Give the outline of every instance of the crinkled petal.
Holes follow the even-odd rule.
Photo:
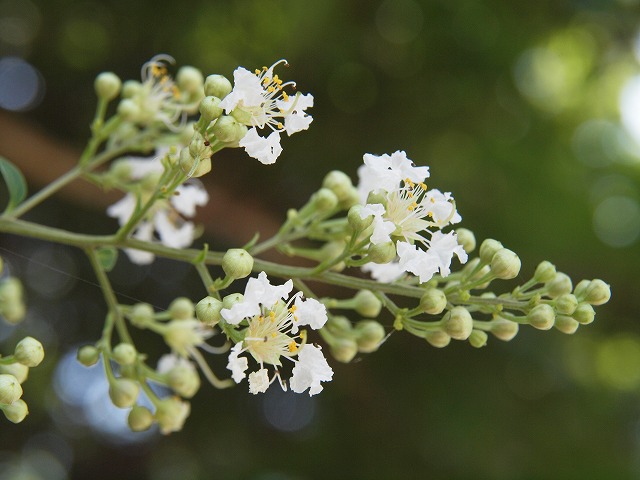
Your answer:
[[[430,280],[437,271],[440,265],[438,261],[435,257],[407,242],[398,241],[396,245],[399,258],[399,264],[404,270],[418,276],[420,283],[424,283]]]
[[[139,265],[146,265],[152,263],[156,256],[152,253],[140,250],[127,248],[124,251],[132,262]],[[136,239],[148,242],[152,241],[154,227],[152,223],[148,222],[141,222],[133,234],[132,237]]]
[[[159,210],[156,214],[154,218],[155,227],[159,235],[162,244],[172,248],[184,248],[190,246],[193,241],[195,227],[193,223],[184,221],[179,226],[169,219],[167,212],[163,210]]]
[[[323,327],[327,320],[327,316],[326,307],[317,300],[312,298],[304,300],[298,295],[295,302],[296,309],[293,323],[291,329],[291,334],[297,334],[299,327],[309,325],[312,329],[317,330]]]
[[[280,144],[280,132],[274,131],[267,137],[261,137],[257,132],[256,127],[249,129],[249,130],[239,143],[239,146],[244,147],[248,155],[258,160],[265,165],[274,163],[282,151],[282,148]]]
[[[269,388],[270,382],[267,370],[262,368],[257,371],[249,374],[249,389],[250,393],[254,394],[263,393]]]
[[[405,272],[404,268],[396,261],[385,264],[368,263],[362,266],[362,271],[370,273],[371,277],[378,282],[386,283],[390,283],[401,277]]]
[[[236,383],[240,383],[246,376],[245,372],[248,368],[248,361],[246,357],[239,357],[242,350],[242,342],[235,344],[231,350],[228,359],[227,369],[229,369],[232,373],[232,378]]]
[[[177,211],[186,217],[191,217],[195,216],[196,206],[202,206],[206,205],[209,199],[208,193],[200,183],[182,185],[176,188],[177,195],[173,195],[171,198],[171,203]]]
[[[309,344],[305,344],[300,351],[298,355],[298,360],[293,369],[290,384],[292,390],[297,393],[303,393],[308,387],[310,396],[314,395],[320,392],[323,388],[320,383],[332,380],[333,371],[328,364],[320,348]]]
[[[113,218],[117,218],[120,225],[125,225],[132,215],[135,210],[137,201],[135,195],[131,193],[127,193],[122,199],[107,208],[107,215]]]

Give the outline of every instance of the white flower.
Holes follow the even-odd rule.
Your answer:
[[[407,242],[398,241],[396,245],[399,258],[399,264],[407,271],[419,276],[421,283],[427,282],[435,273],[439,273],[445,278],[450,272],[450,264],[455,253],[461,263],[465,263],[468,257],[462,246],[457,243],[457,236],[454,231],[447,234],[437,231],[432,234],[431,239],[428,243],[428,250],[422,250]]]
[[[165,324],[161,324],[151,327],[163,335],[166,344],[175,352],[179,355],[185,357],[189,356],[192,350],[196,347],[203,344],[207,338],[212,335],[212,331],[198,320],[194,319],[182,319],[180,320],[171,320]]]
[[[306,344],[301,349],[298,355],[298,361],[293,369],[290,384],[292,390],[297,393],[303,393],[308,387],[310,396],[315,395],[324,389],[319,383],[332,380],[333,373],[319,347],[316,347],[312,345]]]
[[[361,220],[370,216],[374,217],[373,224],[373,232],[370,238],[371,243],[376,244],[386,243],[392,241],[390,236],[396,229],[396,225],[391,221],[385,220],[383,216],[386,212],[385,207],[381,204],[367,204],[361,208],[360,213]]]
[[[397,151],[391,155],[385,154],[381,156],[377,156],[370,154],[365,154],[363,158],[365,164],[360,166],[358,170],[359,183],[358,188],[362,202],[365,203],[370,192],[375,192],[382,190],[389,192],[396,190],[401,181],[408,179],[415,183],[420,182],[429,177],[429,167],[424,166],[416,167],[412,161],[408,159],[404,151]]]
[[[304,300],[300,296],[295,299],[293,322],[291,330],[291,334],[296,334],[299,327],[309,325],[313,330],[318,330],[324,326],[328,318],[327,316],[326,309],[318,300],[312,298]]]
[[[242,343],[238,343],[231,349],[228,360],[227,369],[231,370],[233,379],[237,384],[246,376],[244,372],[248,369],[248,361],[246,357],[239,357],[242,350]]]
[[[252,372],[249,376],[249,389],[250,393],[254,394],[263,393],[267,390],[271,382],[269,378],[268,373],[266,369],[263,368],[255,372]]]
[[[259,160],[262,163],[266,165],[275,163],[276,160],[282,151],[282,148],[280,144],[280,135],[278,131],[274,131],[267,137],[261,137],[257,132],[256,128],[251,128],[243,138],[239,141],[239,146],[244,147],[248,155]]]
[[[468,256],[463,247],[457,243],[457,236],[455,232],[450,232],[446,235],[439,231],[435,231],[432,235],[429,245],[429,254],[436,258],[437,258],[439,271],[442,276],[447,276],[450,272],[450,266],[452,258],[454,254],[457,256],[461,263],[466,263]]]
[[[362,271],[369,273],[373,279],[383,283],[390,283],[403,276],[406,270],[400,264],[398,261],[393,261],[386,264],[378,264],[371,262],[362,266]]]

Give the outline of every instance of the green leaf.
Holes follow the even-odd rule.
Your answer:
[[[113,247],[102,247],[97,250],[96,254],[98,261],[102,267],[106,272],[110,272],[116,264],[118,256],[118,250]]]
[[[26,198],[27,192],[27,187],[25,179],[20,170],[6,158],[0,156],[0,172],[7,186],[9,195],[9,201],[5,209],[5,214],[12,210]]]

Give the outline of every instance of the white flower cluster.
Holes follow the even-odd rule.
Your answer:
[[[290,280],[283,285],[271,285],[264,271],[256,278],[250,278],[247,284],[243,299],[228,309],[222,309],[220,313],[229,325],[248,325],[243,330],[244,340],[236,344],[231,350],[227,367],[232,373],[232,377],[237,384],[245,378],[249,360],[241,353],[248,352],[259,364],[259,369],[249,374],[249,391],[254,394],[265,392],[271,383],[278,377],[283,389],[287,388],[278,371],[271,377],[264,364],[281,367],[281,358],[287,358],[295,363],[289,383],[292,390],[297,393],[301,393],[308,389],[310,396],[319,393],[323,388],[320,383],[332,380],[333,373],[319,347],[306,343],[304,332],[299,332],[299,328],[307,325],[314,329],[321,329],[327,321],[327,314],[324,305],[314,299],[303,299],[300,292],[288,298],[294,283]]]
[[[407,272],[417,275],[421,283],[428,282],[436,272],[447,277],[454,253],[463,264],[467,261],[467,254],[459,243],[455,232],[443,233],[442,228],[459,222],[461,218],[457,212],[453,198],[450,193],[443,193],[435,189],[428,189],[424,182],[429,176],[429,167],[416,167],[402,150],[389,155],[376,156],[369,154],[364,155],[364,164],[358,170],[359,181],[358,190],[364,206],[359,213],[362,219],[373,217],[373,231],[369,240],[374,246],[395,241],[398,261],[380,265],[371,263],[364,266],[364,270],[370,272],[376,280],[390,282]]]

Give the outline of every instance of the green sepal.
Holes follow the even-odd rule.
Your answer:
[[[110,272],[115,266],[117,262],[118,254],[118,250],[113,247],[102,247],[96,250],[96,256],[98,261],[101,266],[106,272]]]
[[[12,210],[26,198],[27,192],[27,187],[25,179],[20,170],[6,158],[0,156],[0,172],[7,186],[9,195],[9,200],[3,213],[8,213]]]

